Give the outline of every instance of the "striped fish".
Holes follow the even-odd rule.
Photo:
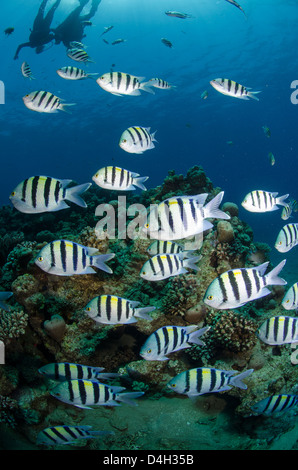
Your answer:
[[[298,282],[292,285],[285,295],[283,299],[281,304],[286,310],[290,310],[295,309],[297,312],[298,308]]]
[[[285,200],[288,198],[289,194],[284,195],[277,198],[278,192],[269,192],[261,190],[256,190],[247,194],[241,204],[245,209],[251,212],[255,212],[260,213],[274,211],[279,209],[277,206],[279,205],[286,206]]]
[[[276,394],[278,395],[273,395],[262,400],[258,402],[251,407],[254,412],[260,414],[269,415],[287,410],[297,405],[298,403],[298,395],[282,394]]]
[[[51,274],[63,276],[70,276],[76,274],[91,274],[97,272],[90,266],[93,266],[108,273],[112,273],[112,270],[104,263],[115,257],[114,253],[99,255],[95,255],[98,251],[98,249],[84,246],[74,242],[66,240],[57,240],[49,243],[41,249],[34,263],[44,271]]]
[[[148,176],[142,177],[137,173],[132,172],[128,170],[114,166],[107,166],[100,169],[93,175],[92,179],[96,184],[102,188],[112,190],[135,190],[137,187],[145,191],[146,191],[146,187],[142,184],[149,178]]]
[[[31,110],[42,113],[56,113],[60,110],[69,113],[68,106],[72,106],[76,103],[62,103],[60,98],[49,92],[39,90],[41,91],[35,91],[28,94],[23,97],[23,100],[26,107]]]
[[[104,74],[96,80],[99,86],[106,91],[111,93],[117,96],[126,95],[137,96],[141,94],[140,91],[141,90],[154,94],[154,91],[148,86],[148,82],[144,83],[140,83],[144,80],[144,77],[138,77],[127,73],[112,71]]]
[[[254,95],[261,92],[259,91],[247,91],[251,89],[246,87],[238,83],[229,79],[221,78],[210,80],[210,84],[219,92],[225,95],[245,100],[251,98],[259,101],[258,97]]]
[[[23,62],[21,66],[21,70],[22,74],[25,78],[29,78],[30,80],[35,79],[33,75],[32,74],[31,69],[28,63],[27,62]]]
[[[91,318],[95,321],[102,324],[108,324],[112,325],[117,324],[129,324],[137,322],[136,317],[150,321],[153,319],[147,314],[155,309],[155,307],[136,308],[141,302],[133,301],[120,297],[109,295],[102,295],[94,298],[88,303],[84,311]]]
[[[63,382],[51,390],[51,395],[63,402],[84,409],[92,409],[92,406],[119,406],[119,401],[131,405],[137,405],[133,400],[143,395],[145,392],[135,392],[121,393],[126,387],[112,386],[108,386],[97,381],[80,379],[71,380]]]
[[[13,294],[14,293],[9,291],[7,292],[0,292],[0,307],[2,310],[9,311],[10,309],[10,308],[6,303],[5,301],[9,299]]]
[[[41,367],[38,371],[41,374],[52,380],[60,381],[78,379],[85,379],[89,380],[98,379],[102,379],[100,380],[117,377],[120,375],[116,373],[101,373],[105,369],[101,367],[96,367],[83,365],[79,364],[66,362],[60,363],[51,363]]]
[[[268,319],[262,324],[257,333],[257,336],[264,342],[269,345],[281,345],[294,343],[298,342],[298,318],[286,316],[276,316]]]
[[[231,385],[242,389],[247,389],[247,386],[241,381],[253,372],[253,368],[245,371],[236,376],[233,375],[237,373],[236,369],[230,371],[204,367],[202,368],[197,368],[188,370],[181,373],[168,382],[167,386],[173,390],[180,394],[186,394],[188,397],[192,397],[208,393],[227,391],[231,389]]]
[[[88,54],[84,49],[75,47],[67,50],[67,56],[75,61],[87,63],[93,62],[94,64],[94,61],[92,61]]]
[[[92,183],[88,183],[68,188],[67,187],[73,180],[59,180],[51,177],[43,176],[34,176],[26,179],[17,185],[10,195],[9,198],[15,208],[21,212],[26,213],[37,213],[57,211],[71,207],[65,202],[66,200],[75,204],[81,207],[87,207],[86,203],[81,197],[82,193],[89,189]]]
[[[84,439],[89,439],[107,435],[114,434],[112,431],[92,431],[92,426],[84,425],[80,426],[64,425],[54,426],[48,427],[39,432],[36,442],[37,445],[53,446],[60,445],[65,445],[72,444],[79,440]]]
[[[162,79],[158,78],[153,78],[149,80],[148,84],[151,86],[153,86],[160,89],[167,89],[176,88],[176,86],[172,85],[168,82]]]
[[[224,193],[225,192],[221,192],[208,203],[204,206],[208,194],[201,194],[194,196],[179,196],[168,199],[162,202],[151,210],[148,217],[148,221],[143,228],[143,231],[147,231],[151,238],[162,240],[180,240],[200,233],[213,227],[212,223],[205,219],[210,218],[230,219],[229,215],[219,209]]]
[[[146,128],[137,126],[132,126],[125,130],[122,134],[119,142],[119,146],[124,150],[129,153],[142,154],[144,151],[155,148],[154,141],[156,141],[155,136],[156,131],[151,134],[150,132],[150,128]]]
[[[170,359],[165,355],[184,349],[189,348],[191,344],[202,345],[206,345],[199,338],[211,328],[209,327],[205,327],[197,330],[198,326],[196,325],[191,325],[186,327],[172,326],[164,326],[155,331],[145,342],[141,349],[140,354],[145,360],[155,360],[164,361]]]
[[[287,252],[297,245],[298,243],[298,223],[292,223],[284,226],[280,231],[278,235],[275,243],[275,247],[279,252],[283,253]]]
[[[151,256],[153,256],[159,254],[176,254],[180,253],[184,251],[184,247],[181,245],[175,242],[167,241],[155,240],[149,247],[147,251]]]
[[[69,80],[79,80],[89,78],[93,78],[93,77],[98,75],[98,73],[87,73],[82,69],[75,67],[70,66],[66,66],[61,68],[57,70],[57,74],[62,78]]]
[[[288,282],[277,276],[287,261],[283,260],[271,271],[265,275],[269,262],[264,263],[256,267],[250,268],[242,268],[229,270],[223,273],[210,283],[204,297],[204,303],[211,307],[223,310],[237,308],[246,304],[247,302],[259,299],[272,293],[266,286],[273,285],[284,285]]]
[[[154,256],[147,261],[143,266],[141,270],[140,275],[143,279],[150,281],[157,281],[166,279],[170,277],[188,273],[187,269],[192,269],[197,271],[200,269],[195,265],[201,258],[201,256],[194,257],[188,258],[189,254],[188,252],[183,252],[176,254],[159,254]]]

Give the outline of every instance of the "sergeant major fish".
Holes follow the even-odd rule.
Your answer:
[[[9,311],[10,309],[10,308],[6,303],[5,301],[9,299],[13,294],[14,293],[9,291],[7,292],[0,292],[0,308],[6,311]]]
[[[158,78],[153,78],[149,80],[148,83],[151,86],[153,86],[160,89],[169,89],[176,88],[176,86],[171,84],[168,82],[162,79]]]
[[[282,300],[281,305],[287,310],[293,310],[291,309],[298,311],[298,282],[296,282],[290,287],[284,296]]]
[[[75,61],[87,63],[94,63],[94,61],[92,61],[88,54],[84,49],[78,48],[72,48],[67,50],[67,56],[73,60]]]
[[[100,379],[102,380],[117,377],[120,375],[116,373],[103,373],[104,368],[84,365],[73,363],[65,362],[60,363],[50,363],[43,366],[38,370],[38,372],[48,378],[53,380],[60,381],[78,379],[88,379],[86,380]]]
[[[282,394],[276,394],[278,395],[273,395],[266,398],[256,403],[251,407],[253,411],[258,414],[263,414],[267,416],[284,411],[294,407],[298,404],[298,395]]]
[[[99,75],[98,73],[87,73],[83,70],[79,68],[70,66],[66,66],[61,68],[57,70],[57,74],[62,78],[69,80],[79,80],[88,78],[92,78]]]
[[[136,404],[133,400],[143,395],[145,392],[135,392],[121,393],[126,387],[113,386],[109,386],[93,380],[77,379],[63,382],[52,389],[50,393],[56,398],[65,403],[73,405],[76,407],[84,409],[92,409],[92,406],[119,406],[121,402],[135,406]]]
[[[64,240],[57,240],[49,243],[42,248],[35,260],[35,264],[40,267],[43,271],[54,275],[65,276],[69,276],[83,274],[92,274],[96,273],[92,266],[108,273],[112,273],[111,268],[104,263],[110,260],[116,255],[114,253],[106,254],[94,254],[98,253],[98,249],[81,245],[72,241]]]
[[[119,145],[122,149],[129,153],[141,154],[146,151],[155,148],[154,141],[156,141],[155,136],[156,130],[154,133],[150,133],[150,127],[148,128],[137,126],[132,126],[125,130],[122,134],[120,138]]]
[[[129,190],[135,190],[137,187],[145,191],[147,190],[143,183],[149,178],[148,176],[142,177],[137,173],[132,172],[118,167],[112,166],[108,166],[98,170],[93,176],[92,179],[97,185],[105,189],[126,191]]]
[[[184,251],[184,247],[182,245],[175,242],[155,240],[149,247],[147,251],[151,256],[159,254],[176,254],[180,253]]]
[[[147,314],[155,309],[155,307],[137,307],[141,303],[137,301],[132,301],[127,299],[111,295],[102,295],[92,299],[87,305],[84,310],[87,315],[95,321],[102,324],[129,324],[137,322],[136,317],[150,321],[153,319]]]
[[[200,269],[195,265],[201,258],[201,256],[189,258],[188,252],[182,252],[177,254],[158,254],[149,259],[143,266],[141,270],[140,275],[143,279],[150,281],[158,281],[166,279],[170,277],[188,273],[187,269],[192,269],[197,271]]]
[[[104,74],[96,80],[99,86],[106,91],[114,95],[119,96],[126,95],[135,96],[139,96],[141,90],[154,94],[154,91],[148,86],[148,82],[141,83],[144,79],[144,77],[139,77],[131,75],[127,73],[112,71]]]
[[[212,228],[213,224],[205,219],[214,218],[229,220],[230,216],[219,209],[224,193],[220,192],[210,201],[204,206],[208,194],[205,193],[194,196],[179,196],[167,199],[162,202],[156,207],[151,210],[148,217],[148,221],[143,228],[143,231],[147,231],[151,238],[162,240],[178,240],[192,236]]]
[[[241,204],[245,209],[251,212],[255,212],[260,213],[274,211],[280,209],[276,206],[280,205],[284,206],[286,205],[285,200],[288,198],[289,194],[284,195],[279,197],[277,192],[271,192],[260,190],[256,190],[247,194]]]
[[[49,92],[45,91],[35,91],[28,94],[23,97],[23,101],[26,107],[31,110],[42,113],[56,113],[60,110],[69,113],[68,107],[76,104],[72,103],[62,103],[60,98]]]
[[[220,310],[238,308],[250,301],[259,299],[270,294],[272,292],[266,287],[270,285],[284,285],[288,282],[277,276],[287,261],[283,260],[271,271],[265,275],[269,262],[264,263],[256,267],[250,268],[242,268],[229,270],[223,273],[213,280],[207,289],[203,301],[209,306]]]
[[[247,389],[247,385],[242,382],[244,378],[248,377],[253,372],[253,368],[245,371],[236,376],[234,376],[237,372],[235,369],[230,371],[204,367],[187,370],[181,373],[168,382],[167,386],[171,389],[180,394],[186,394],[189,398],[207,393],[220,392],[229,390],[234,386],[243,389]]]
[[[30,80],[35,79],[33,75],[32,74],[31,69],[28,63],[27,62],[23,62],[21,66],[21,70],[22,74],[25,78],[29,78]]]
[[[57,426],[51,426],[46,428],[39,432],[36,442],[37,445],[54,446],[63,445],[67,445],[72,444],[82,439],[92,439],[101,436],[109,435],[115,433],[108,431],[92,431],[92,426],[84,425],[79,426],[67,425],[59,425]]]
[[[150,335],[144,344],[141,349],[140,354],[145,360],[154,361],[152,360],[164,361],[170,359],[165,355],[184,349],[191,347],[191,344],[202,345],[206,345],[199,338],[211,328],[209,327],[205,327],[198,330],[197,324],[184,327],[174,326],[163,326]]]
[[[34,176],[26,179],[17,185],[10,195],[9,198],[15,208],[21,212],[26,213],[39,213],[57,211],[69,208],[71,207],[64,201],[71,202],[81,207],[87,207],[85,201],[81,198],[81,194],[88,190],[92,183],[88,183],[67,188],[67,187],[73,180],[61,180],[45,176]]]
[[[262,324],[256,333],[260,340],[269,345],[281,345],[294,343],[298,343],[298,318],[286,316],[276,316],[268,319]]]
[[[219,92],[225,95],[240,99],[247,100],[251,98],[259,101],[259,98],[254,95],[258,94],[261,91],[247,91],[251,89],[229,79],[221,78],[210,80],[210,84]]]
[[[278,235],[275,243],[275,247],[279,252],[283,253],[287,252],[297,245],[298,243],[298,223],[293,223],[283,226]]]

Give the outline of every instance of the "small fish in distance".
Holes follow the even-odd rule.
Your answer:
[[[254,99],[258,101],[260,100],[255,95],[261,92],[259,91],[247,91],[251,89],[229,79],[221,78],[210,80],[210,84],[219,92],[225,95],[244,100],[248,100],[250,98]]]
[[[174,47],[173,46],[173,44],[169,40],[165,38],[161,38],[161,42],[166,46],[170,48]]]

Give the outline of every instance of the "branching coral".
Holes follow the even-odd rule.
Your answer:
[[[13,428],[16,427],[16,421],[14,415],[14,414],[18,409],[18,402],[15,400],[5,396],[0,396],[0,423],[4,423],[4,424]]]
[[[167,283],[162,300],[162,311],[166,314],[179,315],[184,316],[187,310],[194,306],[198,303],[200,299],[200,295],[198,289],[198,283],[196,275],[190,274],[185,275],[180,275],[169,279],[171,280]]]
[[[10,339],[17,338],[25,333],[25,331],[28,321],[28,315],[22,310],[15,307],[13,310],[7,311],[0,309],[0,338],[4,343]]]

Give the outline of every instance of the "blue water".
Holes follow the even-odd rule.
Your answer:
[[[224,201],[232,201],[240,206],[240,218],[250,224],[257,240],[268,243],[272,248],[273,257],[278,261],[285,258],[273,248],[277,234],[284,223],[280,216],[281,210],[265,214],[250,214],[239,205],[250,190],[261,189],[290,195],[297,199],[298,105],[291,103],[291,82],[298,79],[297,39],[298,1],[291,0],[239,0],[247,16],[224,0],[102,0],[83,41],[94,62],[83,68],[90,72],[107,73],[114,63],[114,70],[148,78],[163,78],[178,88],[170,90],[155,90],[155,95],[142,92],[141,96],[115,96],[101,89],[94,80],[71,82],[58,77],[56,70],[67,65],[82,66],[67,57],[65,46],[54,44],[39,55],[31,48],[21,49],[18,60],[13,60],[17,45],[26,41],[41,0],[2,0],[0,20],[0,79],[5,83],[5,104],[0,105],[0,141],[1,165],[0,205],[10,204],[8,196],[17,184],[27,177],[40,174],[69,179],[85,184],[100,167],[113,164],[150,177],[146,186],[154,187],[162,183],[169,170],[185,174],[192,165],[201,165],[214,185],[225,191]],[[64,99],[66,103],[76,103],[71,113],[39,114],[25,108],[22,98],[25,94],[39,89],[49,91]],[[145,126],[157,131],[155,148],[139,155],[125,153],[118,144],[122,132],[131,125]],[[228,78],[260,92],[258,100],[243,101],[222,95],[211,87],[210,80],[221,77]],[[75,0],[62,0],[51,26],[56,27],[79,3]],[[28,62],[36,79],[30,82],[22,76],[20,68],[23,61]],[[169,9],[189,13],[195,17],[183,20],[166,16],[164,12]],[[293,249],[286,257],[295,269],[297,252]],[[127,42],[113,46],[103,42],[103,38],[110,41],[123,37]],[[171,49],[162,44],[162,36],[174,43]],[[2,31],[11,26],[16,29],[8,38]],[[269,151],[275,155],[276,163],[271,167],[268,157]],[[261,128],[268,125],[272,136],[268,139]],[[115,25],[111,31],[100,37],[105,26]],[[202,101],[201,94],[208,90],[208,98]],[[49,7],[55,2],[48,0]]]

